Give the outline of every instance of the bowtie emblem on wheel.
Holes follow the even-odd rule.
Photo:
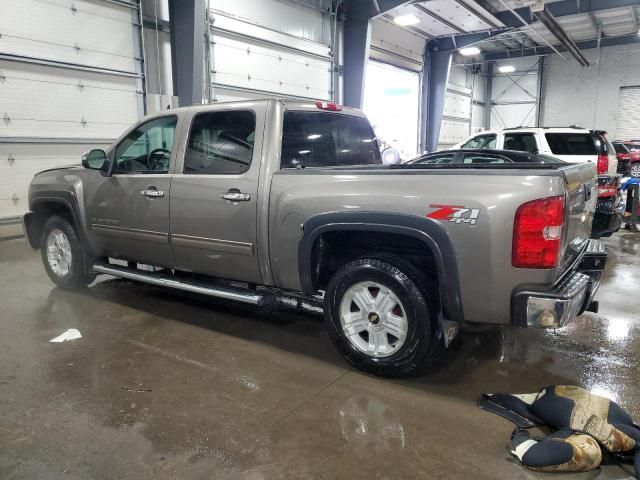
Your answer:
[[[445,205],[433,204],[428,207],[436,210],[426,215],[426,217],[432,219],[452,222],[458,224],[463,224],[475,225],[478,219],[480,213],[480,209],[454,205]]]

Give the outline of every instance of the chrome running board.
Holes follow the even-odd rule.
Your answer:
[[[219,285],[211,283],[181,278],[162,272],[150,272],[132,268],[111,264],[94,264],[92,268],[95,273],[106,274],[118,277],[164,287],[201,294],[213,297],[236,301],[254,305],[261,306],[275,301],[275,295],[267,292],[261,293],[250,290]]]

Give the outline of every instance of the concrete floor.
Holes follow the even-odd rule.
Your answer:
[[[120,280],[104,279],[84,292],[68,292],[53,287],[42,268],[39,257],[21,239],[0,243],[0,479],[143,479],[279,479],[550,478],[525,471],[508,455],[507,442],[513,426],[503,419],[479,410],[474,402],[482,392],[532,392],[545,385],[559,383],[579,384],[614,397],[640,421],[640,386],[637,373],[640,348],[638,293],[640,286],[640,234],[620,233],[607,241],[610,256],[606,278],[600,292],[601,314],[586,314],[562,331],[495,330],[481,334],[462,334],[438,371],[417,379],[397,381],[381,379],[350,370],[330,344],[320,319],[286,312],[264,315],[245,307]],[[607,466],[593,473],[566,476],[573,479],[627,478],[617,466]],[[80,329],[82,339],[54,345],[48,341],[69,328]]]

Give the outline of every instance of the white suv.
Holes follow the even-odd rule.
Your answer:
[[[615,149],[606,137],[606,132],[585,129],[576,127],[562,128],[540,128],[521,127],[517,128],[482,132],[470,137],[461,143],[453,147],[453,149],[476,149],[480,148],[514,150],[550,155],[568,162],[585,162],[590,161],[598,164],[598,175],[610,175],[615,176],[617,172],[617,159]]]
[[[481,132],[452,147],[452,149],[491,149],[525,151],[532,153],[549,155],[568,162],[593,162],[597,164],[598,180],[598,200],[596,213],[593,223],[592,237],[610,236],[620,228],[623,208],[620,192],[620,177],[617,173],[618,162],[614,146],[606,137],[606,132],[575,127],[564,128],[520,127],[516,128]]]

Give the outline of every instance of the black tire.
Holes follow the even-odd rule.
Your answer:
[[[437,302],[435,298],[435,290],[425,276],[410,263],[398,257],[384,256],[372,256],[358,259],[346,264],[333,275],[326,290],[324,306],[325,321],[330,338],[338,350],[353,367],[363,371],[386,377],[405,377],[414,374],[438,352],[442,343],[437,337]],[[408,326],[405,341],[397,350],[388,356],[376,357],[359,350],[345,335],[340,318],[340,307],[343,297],[351,287],[361,282],[375,282],[391,290],[402,304],[405,312]]]
[[[45,222],[41,241],[41,256],[46,271],[50,279],[59,287],[66,289],[75,289],[85,287],[95,280],[96,274],[89,273],[85,253],[80,240],[71,222],[62,216],[54,215]],[[53,230],[58,230],[64,234],[68,240],[71,252],[71,261],[67,273],[62,275],[57,273],[53,270],[48,257],[47,241],[50,234]]]

